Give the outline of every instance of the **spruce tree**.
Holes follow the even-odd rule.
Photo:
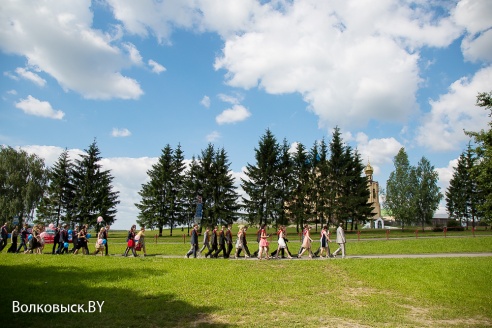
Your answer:
[[[68,151],[66,148],[60,155],[49,172],[49,184],[46,190],[45,195],[42,200],[37,209],[37,219],[44,222],[46,224],[54,222],[56,226],[62,223],[70,224],[73,219],[74,206],[75,188],[73,181],[73,164],[69,157]]]
[[[248,163],[246,167],[246,179],[241,179],[241,185],[247,196],[242,198],[243,206],[248,214],[248,221],[252,224],[263,224],[274,223],[279,216],[280,207],[278,204],[280,197],[277,188],[279,185],[279,173],[281,168],[279,158],[279,146],[276,139],[268,128],[266,132],[260,139],[258,148],[255,148],[255,165]]]
[[[75,164],[72,173],[74,180],[75,191],[74,202],[74,218],[73,223],[78,224],[87,224],[92,227],[98,226],[97,217],[102,216],[105,224],[111,225],[115,220],[116,211],[116,207],[119,203],[118,196],[119,192],[113,190],[112,182],[113,178],[109,170],[102,170],[100,151],[95,140],[80,158],[75,160]]]
[[[138,192],[141,197],[141,202],[134,205],[139,209],[138,224],[151,228],[157,227],[159,231],[159,236],[162,236],[163,227],[168,224],[171,216],[171,204],[173,188],[172,182],[173,168],[173,150],[168,143],[162,150],[157,162],[147,173],[149,177],[149,181],[142,185],[142,189]]]
[[[293,167],[292,171],[293,177],[293,191],[292,196],[288,204],[288,208],[293,220],[296,224],[297,232],[301,231],[305,223],[309,222],[313,211],[313,203],[311,197],[310,199],[312,187],[310,183],[310,177],[309,173],[311,165],[308,155],[304,146],[302,143],[297,143],[296,152],[293,158]]]

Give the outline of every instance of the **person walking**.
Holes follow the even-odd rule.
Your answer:
[[[189,257],[192,253],[194,258],[198,257],[197,256],[198,248],[198,224],[194,224],[191,233],[190,243],[191,245],[190,250],[185,254],[186,258],[190,258]]]
[[[18,230],[18,226],[15,226],[11,233],[11,245],[7,251],[9,253],[16,253],[18,236],[19,234]]]
[[[6,246],[8,242],[8,237],[7,222],[6,222],[1,226],[0,231],[0,252],[4,251],[3,250]]]
[[[211,247],[205,256],[207,258],[209,255],[212,259],[213,256],[213,253],[217,251],[217,244],[218,246],[217,239],[217,233],[218,225],[217,227],[216,225],[211,234]]]
[[[104,243],[105,249],[105,256],[108,256],[108,238],[110,226],[108,225],[106,225],[104,232],[104,236],[103,236],[104,238],[103,239],[107,241]]]
[[[68,243],[69,239],[68,228],[68,224],[65,224],[61,230],[60,229],[59,243],[59,247],[57,251],[57,254],[61,254],[68,253]]]
[[[145,228],[143,225],[135,238],[136,246],[135,245],[136,250],[142,250],[144,254],[143,255],[144,257],[147,256],[146,250],[145,235]]]
[[[281,250],[282,250],[284,253],[287,247],[285,240],[285,229],[282,225],[279,230],[278,237],[278,247],[276,253],[276,259],[280,258],[279,257],[279,254]],[[289,253],[287,248],[288,258],[291,259],[292,259],[292,257]]]
[[[199,252],[200,256],[201,255],[203,251],[204,251],[206,247],[209,252],[210,250],[210,228],[208,227],[207,226],[204,234],[203,237],[203,245]]]
[[[230,256],[230,254],[233,248],[233,240],[231,228],[232,228],[232,224],[229,224],[226,231],[225,232],[225,236],[227,247],[227,252],[226,256],[223,257],[225,258],[229,258]]]
[[[136,257],[138,256],[135,251],[135,233],[136,225],[132,225],[130,230],[128,231],[127,240],[127,246],[125,251],[123,255],[124,257],[128,256],[128,252],[131,250],[134,257]]]
[[[104,257],[104,244],[103,240],[105,228],[103,227],[102,226],[100,230],[98,233],[95,245],[95,251],[93,254],[93,255],[97,255],[100,251],[102,257],[103,255]]]
[[[17,249],[16,253],[19,253],[22,247],[23,247],[25,252],[27,249],[27,244],[29,232],[28,233],[28,228],[29,228],[28,224],[24,224],[23,228],[21,229],[20,236],[20,243]]]
[[[58,225],[60,226],[54,228],[55,233],[53,245],[52,251],[52,255],[55,255],[55,253],[57,254],[58,252],[60,240],[60,235],[61,225]]]
[[[336,232],[336,242],[339,246],[339,248],[333,253],[333,257],[336,257],[340,250],[342,253],[342,258],[345,258],[346,255],[345,250],[345,244],[346,242],[345,235],[342,222],[340,222]]]
[[[302,245],[302,250],[300,254],[299,252],[298,258],[301,258],[303,254],[306,250],[308,250],[309,258],[312,258],[311,246],[312,240],[310,236],[310,232],[311,228],[312,227],[308,226],[305,233]]]
[[[90,254],[87,244],[88,243],[87,236],[87,229],[86,225],[82,225],[84,226],[79,227],[79,231],[77,235],[77,245],[73,254],[76,255],[81,247],[82,248],[83,248],[82,254],[90,255],[88,254]]]
[[[266,232],[266,224],[263,224],[262,229],[261,227],[260,237],[258,257],[258,259],[262,260],[262,254],[265,253],[265,259],[269,260],[269,243],[267,239],[269,236]]]
[[[330,232],[327,226],[325,225],[322,230],[321,233],[320,244],[319,257],[323,258],[323,251],[327,252],[326,253],[326,258],[331,257],[329,246],[329,242],[331,242],[330,237]]]
[[[218,258],[219,253],[222,252],[224,258],[227,258],[227,253],[225,247],[225,228],[226,228],[223,224],[221,231],[219,232],[218,239],[218,248],[214,254],[213,257]]]

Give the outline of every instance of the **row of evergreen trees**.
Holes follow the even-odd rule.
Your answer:
[[[336,127],[330,147],[322,140],[307,151],[303,144],[297,143],[295,153],[291,153],[289,145],[285,138],[281,146],[269,129],[261,138],[255,153],[256,164],[247,164],[246,173],[247,179],[241,179],[241,186],[245,193],[240,202],[225,149],[216,149],[210,143],[198,158],[193,157],[187,170],[180,144],[174,151],[169,144],[162,151],[157,163],[148,171],[149,181],[143,185],[139,193],[141,197],[140,203],[135,204],[139,210],[139,224],[158,228],[161,235],[163,226],[173,227],[178,224],[190,224],[192,220],[200,220],[201,226],[233,223],[241,216],[251,224],[296,224],[298,228],[307,223],[352,222],[352,229],[354,223],[363,222],[372,214],[372,205],[367,203],[369,195],[366,177],[362,175],[364,166],[358,153],[342,142],[339,129]],[[197,207],[201,213],[196,214]]]
[[[47,172],[49,182],[46,186],[37,208],[36,217],[36,222],[47,224],[52,223],[58,224],[66,223],[73,227],[78,225],[85,224],[94,227],[98,225],[97,218],[101,215],[104,219],[104,224],[111,224],[115,221],[116,207],[119,202],[118,197],[119,191],[114,191],[112,185],[113,177],[110,171],[102,169],[100,152],[95,140],[81,156],[73,161],[69,157],[67,149],[63,151],[54,165]]]
[[[453,175],[446,193],[446,207],[449,215],[467,225],[471,222],[473,227],[479,221],[486,223],[492,222],[492,121],[490,121],[488,130],[483,130],[476,132],[466,132],[466,134],[473,138],[474,144],[469,143],[467,149],[463,151],[458,160],[457,165],[454,169]],[[492,92],[478,93],[476,105],[490,111],[489,116],[492,116]]]

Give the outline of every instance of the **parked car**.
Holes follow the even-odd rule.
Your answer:
[[[47,227],[47,229],[46,227],[43,233],[42,233],[45,244],[53,244],[56,232],[55,230]]]

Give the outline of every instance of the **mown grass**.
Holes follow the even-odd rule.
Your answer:
[[[3,327],[194,327],[323,327],[327,326],[346,327],[418,327],[441,326],[463,327],[492,325],[492,286],[488,282],[492,269],[492,258],[375,259],[315,260],[310,261],[292,260],[265,261],[251,260],[200,260],[156,257],[138,258],[1,254],[0,308]],[[12,301],[18,301],[22,304],[86,304],[90,301],[105,301],[101,313],[12,313]]]

